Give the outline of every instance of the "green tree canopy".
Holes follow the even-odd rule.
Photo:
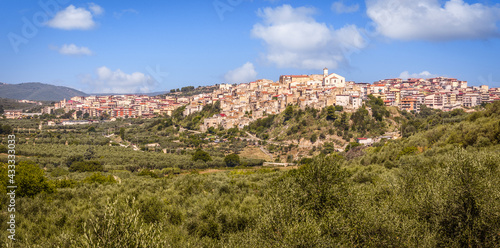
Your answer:
[[[210,161],[212,161],[212,159],[208,152],[206,152],[201,149],[197,149],[195,153],[193,154],[192,159],[194,161],[196,161],[201,160],[205,162]]]
[[[389,112],[386,108],[383,101],[380,97],[375,97],[372,95],[367,96],[369,97],[368,105],[371,107],[372,111],[372,116],[378,121],[382,121],[384,116],[387,117],[389,117],[390,113]]]
[[[121,127],[123,128],[120,128],[120,130],[119,134],[122,140],[125,140],[125,128]]]
[[[327,114],[326,119],[330,121],[335,121],[337,118],[337,116],[335,112],[336,111],[335,107],[331,106],[328,106],[327,109]]]
[[[288,108],[287,106],[284,112],[284,120],[285,122],[291,119],[292,118],[294,113],[293,108],[292,106],[288,106]]]
[[[12,132],[12,127],[10,125],[4,124],[6,125],[0,125],[0,134],[11,134]]]
[[[72,172],[76,171],[81,172],[88,172],[103,171],[104,169],[103,165],[100,162],[96,161],[75,161],[77,162],[73,162],[69,168],[70,171]]]
[[[50,193],[54,192],[54,187],[44,175],[44,171],[38,165],[31,161],[22,161],[16,166],[16,170],[15,183],[18,187],[16,190],[16,195],[22,197],[26,196],[31,197],[37,195],[38,193],[45,192]]]
[[[240,159],[239,155],[232,153],[234,154],[230,154],[226,156],[225,155],[224,161],[227,167],[234,167],[239,165],[240,163]]]

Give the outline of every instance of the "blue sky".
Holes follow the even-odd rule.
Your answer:
[[[130,1],[85,1],[51,0],[30,1],[2,0],[0,4],[0,83],[40,82],[71,87],[90,93],[156,92],[191,85],[195,86],[222,83],[243,83],[263,78],[277,80],[281,74],[304,74],[321,73],[324,67],[357,82],[371,82],[386,78],[447,76],[469,81],[470,85],[486,84],[500,88],[499,60],[500,56],[500,5],[495,1],[427,0],[303,1],[268,0]]]

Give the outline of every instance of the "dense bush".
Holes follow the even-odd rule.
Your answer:
[[[84,226],[84,232],[83,239],[78,239],[76,243],[80,246],[91,247],[163,247],[168,245],[167,241],[162,238],[162,227],[143,223],[140,218],[140,211],[134,207],[135,199],[126,198],[126,201],[109,201],[102,211],[96,212]]]
[[[152,171],[148,169],[143,169],[139,172],[138,176],[149,176],[153,178],[155,178],[159,177],[159,175]]]
[[[266,160],[260,159],[253,159],[243,158],[245,159],[240,159],[241,163],[241,165],[246,166],[252,167],[257,166],[262,166],[265,161]]]
[[[104,166],[98,161],[76,161],[78,162],[73,162],[69,168],[71,172],[76,172],[74,171],[81,172],[93,172],[102,171],[104,170]]]
[[[15,189],[16,197],[32,197],[42,192],[50,193],[54,192],[54,186],[44,175],[44,171],[38,165],[31,161],[24,161],[15,166],[15,178],[7,178],[8,172],[7,174],[8,169],[7,164],[0,163],[0,175],[2,185],[2,189],[5,189],[7,185],[12,185],[9,183],[9,179],[13,179],[14,185],[18,187]]]

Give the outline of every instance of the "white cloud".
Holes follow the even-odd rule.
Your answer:
[[[249,62],[247,62],[242,66],[226,73],[224,77],[227,84],[228,83],[247,83],[252,81],[256,79],[257,75],[257,73],[253,64]]]
[[[57,50],[60,54],[67,55],[91,55],[93,54],[91,50],[89,48],[85,47],[79,47],[74,44],[64,44],[62,47],[58,48],[59,47],[54,47],[54,50]]]
[[[96,25],[93,19],[92,13],[88,10],[84,8],[77,8],[73,5],[69,5],[66,9],[60,11],[55,15],[53,19],[49,20],[46,24],[50,27],[55,28],[67,30],[71,30],[76,29],[85,30],[92,29]],[[94,4],[89,7],[94,14],[98,13],[102,13],[103,9],[99,6]]]
[[[442,5],[440,0],[367,0],[367,14],[374,21],[377,26],[377,31],[390,38],[404,40],[422,40],[437,41],[461,39],[482,39],[494,37],[500,37],[500,33],[496,23],[500,20],[500,5],[488,6],[479,3],[473,4],[466,3],[462,0],[451,0],[447,1]]]
[[[352,5],[348,6],[343,3],[343,1],[336,1],[338,2],[334,2],[331,7],[332,11],[333,11],[340,14],[343,13],[350,13],[357,12],[359,9],[359,4]]]
[[[310,8],[304,7],[294,8],[289,5],[285,5],[275,8],[267,8],[259,10],[258,15],[263,21],[254,25],[252,31],[252,36],[263,40],[267,46],[267,53],[264,59],[280,67],[290,67],[304,69],[320,69],[326,66],[333,69],[337,68],[340,63],[347,61],[346,56],[365,47],[366,43],[355,25],[347,25],[339,29],[334,29],[328,26],[324,23],[318,23],[312,16],[315,12],[315,8]]]
[[[124,14],[129,13],[135,14],[139,14],[139,12],[137,10],[133,9],[124,9],[119,12],[114,12],[113,15],[116,19],[120,19]]]
[[[104,9],[100,6],[94,3],[89,3],[89,8],[91,12],[95,15],[100,15],[104,13]]]
[[[424,71],[420,73],[415,73],[411,74],[407,71],[405,71],[401,73],[399,77],[400,78],[404,80],[406,80],[410,78],[421,78],[425,79],[438,77],[438,75],[432,74],[430,72],[426,71]]]
[[[89,75],[86,75],[81,78],[82,83],[87,84],[90,89],[91,93],[146,93],[150,92],[152,88],[156,86],[156,81],[150,76],[144,74],[140,72],[136,72],[128,74],[118,69],[114,71],[104,66],[96,69],[96,77],[95,78]]]

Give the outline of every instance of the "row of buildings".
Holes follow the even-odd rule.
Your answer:
[[[277,114],[284,110],[288,105],[296,104],[303,108],[307,106],[319,109],[332,105],[341,105],[348,109],[356,109],[363,103],[359,89],[353,88],[351,84],[347,85],[345,78],[334,73],[329,74],[325,67],[323,74],[307,75],[283,75],[278,82],[264,79],[240,85],[221,84],[213,93],[201,94],[189,97],[167,96],[156,96],[120,95],[104,96],[74,97],[69,100],[64,100],[55,104],[54,109],[62,109],[66,112],[73,111],[73,117],[77,118],[78,113],[83,116],[98,117],[105,115],[114,118],[133,118],[138,117],[147,118],[159,115],[172,115],[173,111],[180,107],[185,106],[183,114],[188,115],[202,110],[205,105],[220,101],[221,113],[211,118],[207,118],[200,129],[205,130],[211,127],[219,127],[230,128],[235,126],[240,128],[248,124],[252,121],[268,114]]]
[[[389,79],[381,80],[368,87],[370,92],[375,96],[381,97],[387,106],[396,106],[403,110],[412,111],[419,111],[422,104],[428,107],[448,111],[459,108],[471,108],[482,104],[500,100],[500,88],[490,88],[486,85],[468,87],[467,81],[460,81],[453,78],[438,77],[427,79],[415,79],[411,78],[407,80],[397,79]]]
[[[179,107],[189,103],[189,98],[183,98],[158,96],[136,95],[112,95],[108,96],[73,97],[69,100],[65,99],[55,104],[54,109],[64,109],[65,112],[73,111],[73,117],[76,118],[78,114],[85,115],[87,114],[90,117],[97,117],[106,116],[112,118],[138,118],[136,117],[151,118],[160,115],[172,115],[172,112]]]
[[[452,78],[441,77],[426,79],[416,79],[412,78],[405,80],[397,78],[381,80],[372,84],[346,81],[344,77],[336,74],[329,74],[326,67],[323,74],[307,75],[282,75],[277,83],[270,80],[260,80],[246,84],[234,85],[221,85],[218,90],[211,95],[203,96],[209,99],[218,99],[221,103],[222,113],[206,119],[201,129],[205,130],[211,127],[221,126],[227,128],[236,126],[240,128],[267,114],[276,114],[282,112],[289,104],[295,104],[302,108],[308,107],[319,109],[332,105],[343,106],[345,111],[353,111],[362,106],[362,102],[370,95],[381,98],[387,106],[394,106],[407,111],[420,111],[420,106],[424,104],[431,108],[449,111],[458,108],[470,108],[481,104],[500,100],[500,88],[490,88],[486,85],[469,87],[467,81],[462,81]],[[185,110],[189,112],[197,111],[204,102],[193,99]]]
[[[206,118],[200,128],[203,131],[212,127],[216,128],[221,127],[226,129],[234,127],[242,128],[255,120],[270,114],[277,114],[283,111],[290,105],[296,105],[303,109],[307,107],[318,109],[333,105],[343,106],[345,111],[353,111],[362,106],[362,102],[371,94],[382,99],[387,106],[394,106],[407,111],[419,111],[420,106],[424,104],[429,107],[446,111],[464,107],[469,108],[488,102],[500,100],[500,88],[490,88],[485,85],[477,87],[468,87],[467,82],[451,78],[440,77],[427,79],[387,79],[378,81],[372,84],[346,81],[344,77],[334,73],[329,73],[326,67],[322,74],[304,75],[283,75],[276,81],[263,79],[252,82],[235,85],[227,84],[220,84],[212,93],[200,94],[189,97],[181,97],[177,95],[163,96],[127,95],[76,97],[56,103],[54,109],[62,109],[66,112],[74,110],[73,117],[77,118],[78,114],[94,117],[106,116],[112,118],[133,118],[137,117],[148,118],[160,115],[172,115],[173,111],[180,107],[185,107],[183,114],[188,115],[202,110],[206,104],[220,103],[221,113],[210,118]]]

